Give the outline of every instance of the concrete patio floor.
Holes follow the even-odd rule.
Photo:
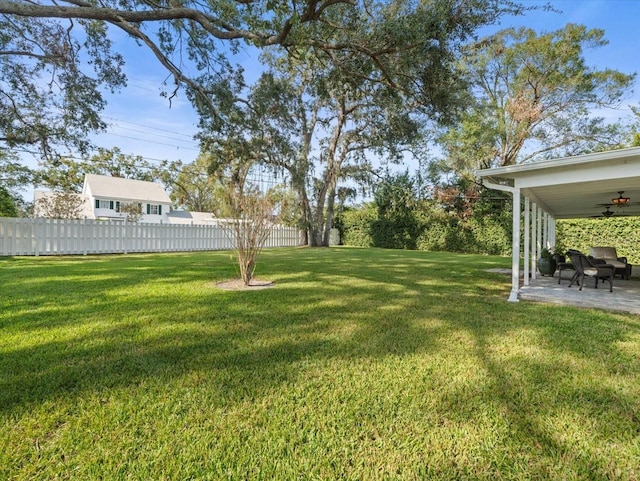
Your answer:
[[[627,280],[616,277],[613,282],[613,292],[609,292],[609,282],[599,283],[598,288],[594,288],[594,278],[587,278],[582,291],[578,290],[579,286],[575,285],[568,287],[573,272],[564,273],[560,284],[558,284],[558,272],[552,277],[545,277],[539,276],[535,279],[531,279],[529,286],[520,285],[520,301],[534,301],[594,308],[640,314],[640,277],[632,276]]]

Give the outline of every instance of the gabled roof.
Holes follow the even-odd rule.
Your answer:
[[[83,193],[87,194],[89,190],[93,197],[107,199],[151,202],[161,204],[171,204],[171,200],[162,186],[158,183],[92,174],[85,174]]]
[[[612,199],[619,196],[618,192],[623,190],[625,196],[630,197],[631,203],[623,209],[612,208],[616,215],[640,215],[640,147],[629,148],[563,158],[547,161],[481,170],[477,171],[478,176],[496,184],[509,185],[519,188],[523,194],[556,218],[577,218],[599,216]]]

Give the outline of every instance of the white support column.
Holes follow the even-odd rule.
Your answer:
[[[537,258],[539,258],[541,254],[541,251],[544,245],[543,241],[542,232],[542,224],[543,212],[542,208],[538,207],[537,212],[536,238],[537,248]]]
[[[532,203],[532,211],[531,234],[532,238],[531,261],[531,279],[535,280],[536,278],[537,267],[538,251],[538,245],[537,228],[536,230],[537,223],[538,209],[536,203]]]
[[[554,217],[550,215],[548,215],[548,244],[549,248],[555,248],[556,240],[556,222]],[[555,249],[554,252],[555,254]]]
[[[520,241],[521,235],[520,228],[521,206],[520,189],[516,187],[513,190],[513,226],[512,249],[512,289],[509,298],[509,302],[519,302],[519,276],[520,254]]]
[[[520,188],[501,184],[497,184],[485,179],[483,183],[486,187],[497,190],[511,193],[513,198],[512,229],[512,289],[508,300],[511,302],[518,302],[519,293],[520,263],[520,243],[521,231],[520,227],[521,207]]]
[[[524,231],[524,251],[523,256],[524,264],[523,268],[524,284],[527,287],[530,283],[529,277],[530,271],[531,256],[530,249],[530,235],[531,231],[530,226],[530,201],[529,197],[524,197],[524,221],[523,225]]]

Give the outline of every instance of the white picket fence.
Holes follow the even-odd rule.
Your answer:
[[[233,243],[229,234],[229,227],[209,225],[167,224],[145,224],[91,220],[62,220],[52,219],[10,218],[0,217],[0,256],[78,255],[118,253],[197,251],[233,249]],[[279,247],[296,246],[300,244],[300,233],[298,229],[282,226],[274,226],[264,247]]]

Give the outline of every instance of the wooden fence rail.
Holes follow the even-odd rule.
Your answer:
[[[0,217],[0,256],[79,255],[116,253],[200,251],[233,249],[233,242],[229,227],[210,225],[166,224],[145,224],[91,220],[73,220],[18,218],[10,218]],[[298,229],[282,226],[274,226],[264,247],[279,247],[296,246],[300,244],[300,234]]]

